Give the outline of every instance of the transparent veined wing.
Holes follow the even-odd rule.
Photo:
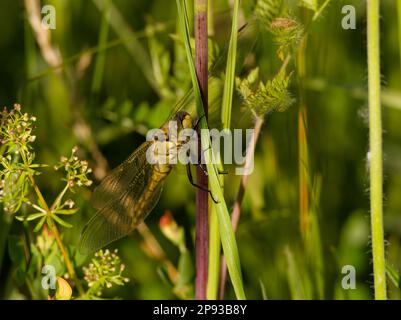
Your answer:
[[[141,145],[122,163],[117,167],[112,170],[106,175],[101,182],[94,190],[91,201],[93,206],[97,209],[101,209],[105,204],[117,197],[125,191],[136,176],[143,175],[143,170],[151,170],[151,167],[147,166],[146,155],[146,151],[152,142],[146,142]],[[141,187],[145,187],[142,183]]]
[[[146,161],[146,151],[152,142],[145,142],[139,148],[134,151],[128,159],[119,166],[110,172],[95,190],[93,198],[94,205],[98,210],[85,226],[82,232],[79,246],[82,253],[89,254],[105,246],[110,243],[127,235],[139,225],[153,209],[159,200],[163,187],[163,180],[158,184],[151,193],[146,195],[146,204],[139,209],[137,205],[141,198],[143,198],[152,179],[153,166]]]

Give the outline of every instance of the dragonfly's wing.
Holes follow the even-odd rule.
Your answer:
[[[85,254],[89,254],[94,252],[116,240],[117,240],[127,235],[135,229],[146,217],[153,209],[159,200],[163,187],[163,182],[160,182],[159,186],[153,191],[144,208],[140,211],[133,211],[137,201],[133,195],[135,193],[134,186],[130,188],[119,197],[113,200],[101,209],[93,216],[85,227],[82,233],[80,243],[80,251]]]
[[[100,209],[110,201],[117,198],[126,190],[133,179],[138,176],[143,175],[145,169],[151,170],[147,164],[146,157],[146,152],[151,143],[152,142],[145,142],[134,151],[122,164],[110,171],[106,177],[101,181],[100,185],[96,187],[93,193],[91,201],[93,205],[96,209]],[[137,186],[137,189],[145,187],[144,181]]]
[[[122,164],[111,172],[102,182],[99,187],[95,190],[94,199],[96,207],[100,208],[83,229],[80,241],[80,250],[82,253],[89,254],[105,246],[110,243],[127,235],[140,223],[141,223],[152,210],[158,201],[162,192],[163,182],[159,183],[147,200],[145,206],[140,210],[135,209],[139,199],[144,193],[151,179],[152,173],[152,165],[146,161],[146,151],[150,144],[145,142]]]

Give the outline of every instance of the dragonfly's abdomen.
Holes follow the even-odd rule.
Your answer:
[[[147,214],[146,208],[150,205],[149,202],[152,196],[159,186],[167,176],[170,172],[173,166],[166,164],[155,164],[153,168],[149,182],[141,197],[138,200],[137,204],[135,205],[134,212],[138,213],[137,216],[138,217],[137,221],[133,221],[134,225],[136,225],[138,221],[142,221],[145,217],[142,216]]]

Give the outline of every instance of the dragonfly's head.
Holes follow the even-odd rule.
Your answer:
[[[184,111],[180,111],[176,113],[175,118],[178,123],[179,127],[178,129],[192,129],[193,127],[192,119],[190,115],[186,112]]]

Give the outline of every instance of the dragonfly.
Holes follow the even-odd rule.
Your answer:
[[[98,210],[83,229],[80,241],[80,248],[82,253],[90,253],[96,251],[112,242],[129,234],[142,222],[153,209],[158,202],[162,192],[164,182],[174,165],[173,157],[177,157],[177,152],[187,140],[175,139],[169,139],[169,123],[172,119],[177,125],[177,134],[186,129],[192,129],[194,125],[191,117],[186,111],[180,111],[167,123],[160,127],[165,134],[166,140],[160,141],[147,141],[143,143],[121,164],[108,174],[94,191],[92,198],[93,205]],[[148,149],[158,144],[150,154],[153,158],[151,162],[147,155]],[[158,153],[158,146],[161,151]]]
[[[79,247],[82,254],[90,254],[113,242],[130,234],[139,224],[143,222],[159,201],[165,180],[173,168],[174,164],[159,161],[149,162],[146,156],[147,150],[156,142],[152,141],[146,141],[139,146],[126,160],[108,174],[94,190],[92,198],[92,203],[97,212],[90,219],[82,231]],[[195,106],[193,102],[193,93],[190,89],[173,108],[169,119],[161,128],[168,137],[169,131],[168,123],[173,119],[178,125],[177,135],[182,130],[196,127],[194,120],[197,116]],[[178,141],[174,142],[166,140],[163,145],[168,154],[170,150],[179,150],[186,141]],[[228,50],[224,50],[216,60],[212,68],[214,74],[226,64],[224,58]],[[209,100],[209,110],[219,109],[212,107],[221,104],[221,95],[217,94],[217,99]],[[242,39],[249,38],[249,32],[253,28],[243,27],[239,30],[239,35]],[[192,181],[192,177],[187,169],[190,183],[196,187],[202,188]],[[209,83],[213,83],[216,79],[209,77]],[[249,47],[249,42],[243,41],[245,47]],[[211,111],[211,115],[219,113]],[[213,120],[209,118],[209,125]]]

